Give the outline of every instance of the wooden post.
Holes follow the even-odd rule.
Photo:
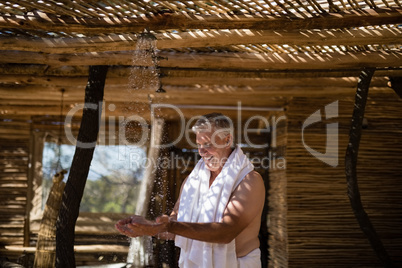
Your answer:
[[[64,192],[61,206],[56,226],[56,267],[65,267],[67,268],[76,267],[75,263],[74,248],[75,224],[79,214],[79,207],[83,194],[99,131],[100,120],[105,82],[108,66],[89,66],[89,76],[87,85],[85,89],[85,105],[77,140],[77,144],[69,175]]]
[[[361,229],[368,239],[373,249],[384,266],[385,267],[395,267],[376,232],[376,231],[364,209],[361,200],[357,178],[357,164],[359,145],[361,137],[361,133],[363,120],[370,82],[376,68],[364,68],[360,75],[355,98],[355,103],[353,112],[348,144],[345,159],[345,170],[348,188],[347,189],[352,209],[359,224]]]
[[[157,166],[160,148],[158,147],[161,143],[164,123],[164,119],[152,119],[151,145],[148,151],[146,170],[142,182],[136,208],[135,214],[145,217],[147,216],[148,208],[153,187],[155,179],[155,176],[158,166]],[[152,260],[152,252],[149,251],[152,249],[152,243],[149,236],[132,238],[130,242],[130,246],[127,259],[127,263],[132,264],[132,267],[144,267],[151,264]]]
[[[147,163],[144,178],[142,181],[137,203],[135,214],[140,215],[146,217],[148,210],[149,201],[153,187],[157,166],[160,148],[159,147],[161,143],[164,122],[163,119],[153,119],[152,123],[151,142],[147,157]]]

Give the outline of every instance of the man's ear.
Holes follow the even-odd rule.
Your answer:
[[[231,134],[229,134],[226,139],[226,145],[231,145],[231,144],[233,140],[233,138]]]

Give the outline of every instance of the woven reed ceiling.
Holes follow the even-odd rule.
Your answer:
[[[193,36],[202,39],[214,39],[210,43],[195,46],[171,45],[175,49],[181,51],[194,51],[213,52],[220,51],[262,53],[291,53],[349,51],[400,51],[401,2],[397,0],[372,0],[358,1],[354,0],[330,1],[313,0],[303,1],[242,0],[200,1],[54,1],[26,1],[1,1],[0,8],[2,15],[0,23],[0,32],[2,37],[67,38],[106,36],[115,40],[121,38],[135,39],[135,35],[147,29],[156,34],[158,38],[163,40],[180,39],[180,36]],[[284,43],[279,34],[264,42],[263,38],[258,39],[256,35],[265,36],[273,34],[262,30],[306,31],[301,36],[317,35],[321,32],[323,39],[330,37],[327,30],[334,30],[336,35],[346,28],[349,30],[364,29],[367,36],[378,37],[377,41],[363,44],[347,42],[343,44],[338,42],[314,45],[314,40],[307,44],[295,42]],[[232,43],[213,41],[217,39],[229,36],[235,37],[245,35],[245,37]],[[385,36],[393,35],[398,36],[400,42],[395,41],[380,40]],[[162,43],[161,48],[169,48],[168,44]]]
[[[386,76],[401,76],[402,6],[399,0],[343,0],[339,1],[307,0],[227,0],[205,1],[133,1],[117,0],[99,1],[37,0],[4,1],[0,3],[0,102],[4,107],[2,114],[26,114],[23,109],[32,99],[37,101],[36,111],[28,114],[55,114],[48,102],[58,100],[61,88],[66,90],[66,102],[80,102],[83,93],[76,88],[85,84],[88,65],[113,65],[109,71],[106,90],[114,89],[116,93],[127,81],[133,53],[139,34],[148,31],[156,36],[158,53],[162,57],[158,64],[162,72],[161,82],[171,95],[167,94],[168,102],[187,104],[203,104],[210,99],[200,98],[196,93],[229,93],[234,96],[230,101],[225,98],[219,101],[231,105],[251,92],[257,101],[263,96],[294,95],[307,95],[314,91],[317,84],[327,86],[333,83],[338,86],[337,91],[326,90],[331,94],[340,94],[355,88],[357,76],[362,67],[376,67],[378,87],[386,85]],[[114,93],[110,98],[114,101],[122,101],[126,98]],[[249,105],[262,105],[251,98]]]

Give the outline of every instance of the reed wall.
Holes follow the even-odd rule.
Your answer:
[[[344,166],[344,160],[354,102],[354,95],[340,98],[304,97],[293,98],[289,105],[288,115],[287,164],[287,222],[289,267],[379,267],[380,264],[368,241],[361,231],[352,211],[347,194],[347,187]],[[402,122],[401,99],[390,89],[388,93],[376,94],[369,94],[366,110],[365,129],[363,129],[358,161],[358,179],[363,205],[386,248],[394,261],[401,265],[402,261],[402,189],[401,179],[402,175],[402,144],[401,140]],[[337,148],[331,148],[332,152],[337,149],[339,163],[335,168],[327,165],[310,154],[303,145],[301,131],[306,118],[320,108],[324,120],[305,129],[304,136],[305,144],[324,154],[326,142],[326,124],[339,122],[339,144]],[[326,120],[323,113],[325,105],[338,100],[339,108],[339,117]]]
[[[0,154],[0,248],[5,245],[16,245],[23,246],[24,242],[24,229],[26,226],[26,212],[28,188],[28,147],[29,141],[17,139],[11,140],[0,140],[0,145],[1,149]]]

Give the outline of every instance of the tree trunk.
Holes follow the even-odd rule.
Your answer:
[[[361,200],[357,178],[357,163],[359,146],[361,135],[362,125],[369,88],[370,82],[375,70],[374,68],[365,68],[361,73],[356,93],[355,100],[354,110],[353,112],[348,144],[345,159],[345,170],[348,189],[347,188],[348,194],[353,211],[362,231],[368,239],[377,256],[385,267],[395,267],[385,249],[376,231],[364,209]]]
[[[83,194],[99,130],[100,120],[105,82],[108,66],[90,66],[88,82],[85,91],[85,105],[78,135],[76,148],[69,175],[64,192],[58,219],[56,225],[56,267],[68,267],[66,268],[76,267],[74,253],[75,224],[78,217],[80,204]]]

